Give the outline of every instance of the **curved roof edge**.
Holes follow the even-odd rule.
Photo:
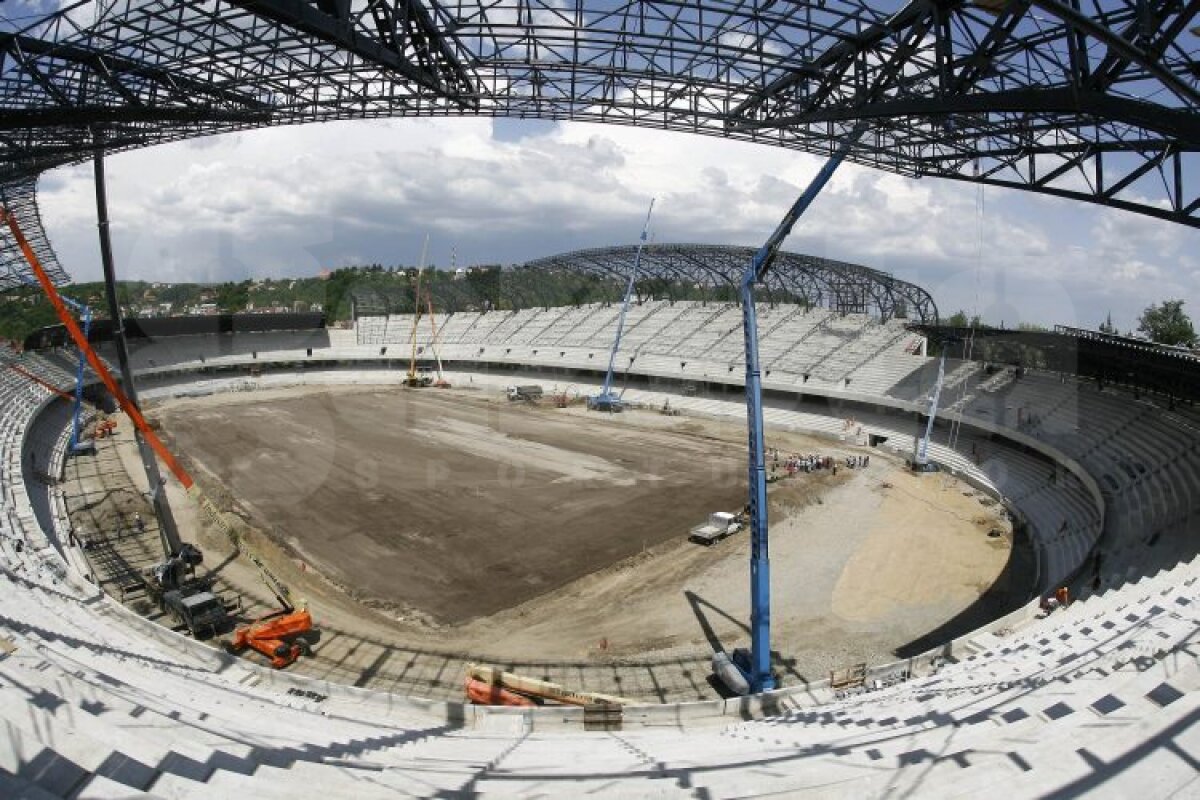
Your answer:
[[[905,318],[927,323],[938,320],[937,306],[929,292],[915,284],[865,266],[798,253],[782,251],[762,284],[761,296],[769,302],[798,302],[848,313],[874,313],[882,319]],[[743,246],[678,243],[655,243],[642,250],[638,295],[665,293],[674,300],[673,287],[689,286],[714,299],[735,299],[741,277],[756,248]],[[603,279],[626,281],[635,259],[636,244],[610,247],[583,249],[537,259],[526,263],[521,269],[538,270],[571,270]]]

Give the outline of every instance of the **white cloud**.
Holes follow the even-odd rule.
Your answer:
[[[431,234],[431,260],[445,265],[454,246],[460,263],[517,262],[566,250],[636,241],[650,197],[658,197],[652,228],[656,240],[758,245],[823,162],[817,157],[747,143],[615,126],[569,124],[535,127],[528,136],[497,135],[487,119],[425,120],[325,124],[250,132],[122,154],[109,160],[111,206],[120,275],[171,280],[221,280],[273,274],[310,275],[324,267],[363,262],[416,263],[425,233]],[[1003,320],[1097,324],[1110,309],[1123,329],[1148,304],[1169,296],[1200,299],[1200,235],[1194,230],[1125,213],[1012,191],[988,189],[980,207],[977,186],[929,179],[917,181],[848,164],[841,169],[795,230],[786,248],[884,269],[930,288],[943,311],[978,309]],[[41,199],[49,231],[66,267],[81,280],[99,275],[90,167],[55,171],[42,180]]]

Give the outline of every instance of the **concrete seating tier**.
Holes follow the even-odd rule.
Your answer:
[[[1034,619],[1028,609],[952,645],[941,658],[877,668],[865,686],[837,694],[823,685],[788,688],[741,720],[736,703],[626,710],[622,730],[587,732],[578,711],[491,712],[358,690],[258,669],[136,618],[73,575],[56,548],[67,525],[50,484],[65,455],[66,403],[12,370],[0,370],[0,720],[0,795],[35,797],[207,797],[563,795],[712,797],[797,794],[970,796],[1003,790],[1012,795],[1186,796],[1200,790],[1195,764],[1200,757],[1200,566],[1194,557],[1200,454],[1189,416],[1072,378],[1038,373],[986,375],[978,364],[951,362],[946,383],[947,417],[967,424],[936,428],[932,459],[1005,498],[1023,519],[1038,550],[1038,588],[1047,590],[1089,566],[1100,544],[1104,558],[1076,579],[1098,587],[1068,608]],[[928,394],[933,361],[910,354],[910,342],[887,326],[862,324],[858,337],[833,346],[836,332],[852,333],[858,320],[829,320],[822,312],[775,308],[762,318],[775,337],[796,322],[793,345],[831,340],[811,386],[850,377],[849,390],[866,385],[880,403],[855,407],[851,424],[820,402],[771,398],[763,412],[772,425],[815,431],[856,444],[880,435],[901,452],[911,445],[913,423],[888,405],[919,402]],[[575,366],[596,370],[615,322],[611,306],[476,314],[443,321],[444,349],[467,361],[482,347],[535,369]],[[738,350],[730,308],[647,302],[628,319],[633,371],[691,378],[708,372],[724,377]],[[211,364],[299,360],[304,339],[280,337],[248,353],[210,341],[178,343],[140,361],[146,373]],[[735,416],[745,412],[737,394],[679,395],[634,385],[626,399],[660,406],[665,396],[685,412]],[[389,327],[386,319],[359,331],[331,331],[316,359],[376,357]],[[65,390],[73,384],[69,358],[24,355],[21,365]],[[350,372],[303,370],[303,380],[346,380]],[[780,367],[768,380],[785,387],[794,376]],[[479,373],[479,382],[504,383],[509,375]],[[283,372],[261,378],[264,387],[290,378]],[[196,375],[217,390],[225,378]],[[1100,486],[1104,505],[1098,506],[1088,480]]]

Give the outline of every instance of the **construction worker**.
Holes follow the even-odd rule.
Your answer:
[[[145,523],[139,512],[135,512],[135,516],[134,523],[137,530],[139,534],[145,532]]]

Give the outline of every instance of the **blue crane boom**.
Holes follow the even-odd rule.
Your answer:
[[[74,402],[71,433],[68,452],[77,453],[81,448],[80,436],[83,388],[84,382],[84,371],[86,360],[86,354],[80,349],[76,374],[76,383],[74,393]],[[78,306],[78,310],[81,316],[84,338],[89,338],[92,312],[89,306],[71,303]]]
[[[655,199],[652,197],[636,251],[634,265],[630,274],[619,315],[616,333],[610,353],[610,357],[604,383],[600,393],[587,398],[587,406],[589,410],[617,411],[621,410],[621,398],[612,391],[616,357],[619,350],[625,320],[630,304],[639,268],[642,251],[648,237],[648,228],[654,205]]]
[[[76,384],[74,388],[74,400],[71,433],[68,452],[76,453],[81,449],[80,435],[84,373],[86,358],[85,353],[80,349],[76,375]],[[90,333],[90,327],[93,316],[90,307],[62,294],[61,300],[78,313],[82,322],[83,335],[86,339]],[[13,269],[12,273],[18,277],[22,282],[35,288],[39,288],[35,280]]]
[[[762,408],[762,389],[754,285],[764,278],[796,222],[822,190],[845,157],[867,128],[861,121],[843,141],[792,206],[763,246],[756,252],[743,275],[741,283],[746,369],[746,397],[749,453],[749,508],[751,535],[751,648],[749,664],[739,664],[753,693],[776,688],[770,666],[770,582],[764,428]]]
[[[937,379],[934,389],[930,397],[928,419],[924,435],[919,441],[914,454],[913,469],[917,471],[928,471],[928,448],[935,420],[939,407],[940,395],[944,381],[946,354],[944,348],[939,363]]]

